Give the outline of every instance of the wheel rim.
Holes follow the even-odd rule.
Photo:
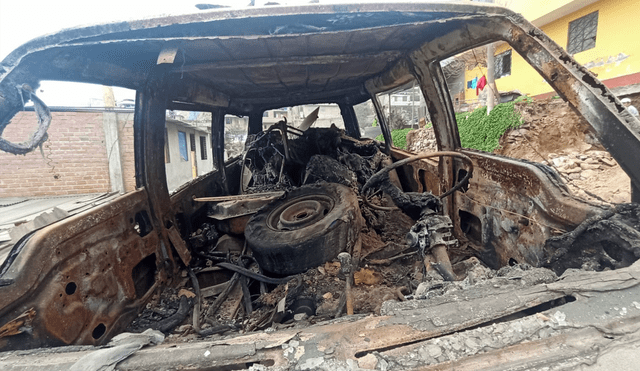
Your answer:
[[[289,200],[272,211],[268,218],[267,223],[269,227],[275,230],[295,230],[304,228],[317,222],[322,219],[330,212],[333,207],[333,200],[329,197],[322,195],[308,195]]]

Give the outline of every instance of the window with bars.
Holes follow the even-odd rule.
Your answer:
[[[596,11],[573,21],[569,23],[568,35],[567,52],[572,55],[595,47],[596,43],[596,37],[598,21],[598,11]]]
[[[196,151],[196,145],[195,134],[190,134],[190,150],[194,152]]]
[[[206,136],[199,136],[200,140],[201,158],[203,160],[207,160],[207,140]]]
[[[511,59],[512,51],[508,50],[496,56],[495,55],[494,74],[494,79],[498,79],[505,76],[509,76],[511,73]]]

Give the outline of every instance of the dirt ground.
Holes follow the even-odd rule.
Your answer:
[[[577,114],[562,99],[550,99],[515,104],[524,119],[524,123],[520,128],[506,133],[501,140],[501,147],[495,153],[507,156],[541,162],[556,168],[571,190],[577,195],[592,200],[596,200],[595,195],[606,201],[616,203],[630,202],[630,181],[628,176],[603,148],[587,122]]]
[[[592,201],[618,203],[630,202],[630,179],[598,141],[587,122],[579,116],[562,99],[550,99],[517,103],[516,107],[524,119],[522,126],[517,129],[507,131],[500,141],[500,147],[493,152],[497,154],[541,163],[554,167],[574,194]],[[432,129],[421,129],[407,135],[408,149],[414,151],[434,150],[435,139]]]

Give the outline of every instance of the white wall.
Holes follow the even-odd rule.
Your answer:
[[[166,164],[167,185],[170,192],[174,190],[183,184],[193,179],[192,164],[192,156],[195,155],[197,171],[197,176],[205,174],[213,170],[213,163],[210,134],[204,131],[178,124],[171,120],[167,120],[166,125],[170,158],[170,162]],[[180,153],[178,131],[184,132],[186,136],[188,160],[184,160]],[[201,159],[201,149],[200,136],[206,136],[206,142],[207,160]],[[195,134],[196,149],[194,154],[191,150],[190,135]]]

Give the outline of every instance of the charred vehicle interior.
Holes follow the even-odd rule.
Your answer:
[[[427,342],[465,330],[471,333],[512,318],[558,324],[551,316],[556,305],[579,313],[588,302],[617,290],[637,290],[640,268],[633,264],[640,256],[640,211],[635,204],[601,205],[573,196],[555,170],[545,165],[462,148],[452,105],[440,62],[453,55],[497,40],[510,44],[593,128],[602,144],[630,176],[634,191],[640,183],[640,124],[605,86],[548,37],[519,15],[499,7],[453,3],[324,5],[217,11],[68,30],[28,42],[0,63],[0,134],[25,101],[33,100],[41,124],[29,143],[13,144],[0,137],[0,149],[20,155],[34,149],[44,140],[52,116],[33,92],[41,80],[79,81],[136,89],[134,132],[137,189],[108,203],[34,231],[20,239],[0,268],[0,351],[71,345],[104,345],[123,331],[141,332],[149,327],[167,334],[179,332],[195,342],[148,350],[119,364],[122,369],[168,369],[189,364],[190,369],[247,368],[255,364],[278,367],[310,365],[320,357],[324,363],[374,359],[378,369],[406,369],[444,362],[473,362],[465,357],[443,357],[435,350],[419,364],[404,364],[401,357],[434,349]],[[216,170],[169,192],[164,165],[164,124],[167,110],[211,112],[212,154]],[[390,130],[377,94],[400,89],[415,80],[424,95],[440,151],[416,154],[392,147]],[[281,107],[325,103],[338,104],[345,127],[293,127],[285,120],[263,127],[263,112]],[[242,154],[224,161],[225,115],[249,116],[248,133]],[[372,100],[385,142],[362,137],[354,106]],[[591,327],[570,331],[561,326],[535,340],[560,354],[559,334],[608,341]],[[510,348],[518,361],[538,360],[515,341],[472,353],[476,358]],[[8,353],[7,369],[19,369],[21,354]],[[558,357],[574,357],[588,350],[577,348]],[[487,358],[483,366],[490,369],[499,361]],[[617,329],[637,322],[627,318]]]

